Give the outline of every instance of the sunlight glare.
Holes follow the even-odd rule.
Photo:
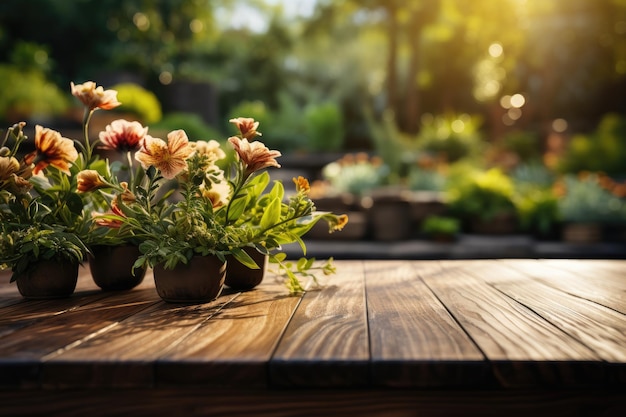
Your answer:
[[[503,48],[501,44],[499,43],[492,43],[489,47],[489,55],[494,58],[497,58],[503,55]]]
[[[514,94],[510,99],[511,106],[515,108],[520,108],[524,106],[525,102],[525,97],[521,94],[517,93],[519,94]]]

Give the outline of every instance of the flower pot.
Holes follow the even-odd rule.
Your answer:
[[[77,262],[48,260],[39,261],[31,268],[16,278],[17,287],[21,295],[28,299],[47,299],[67,297],[73,293],[76,287],[78,275],[78,269],[79,265]]]
[[[88,257],[91,274],[94,281],[100,288],[106,291],[117,290],[128,290],[133,288],[140,284],[143,280],[146,272],[146,268],[133,268],[134,263],[141,254],[137,246],[131,245],[112,246],[102,245],[98,245],[91,248],[92,253]]]
[[[595,243],[602,240],[602,226],[597,223],[572,223],[564,224],[562,230],[562,240],[571,243]]]
[[[373,238],[378,241],[394,241],[405,240],[410,237],[412,232],[411,209],[410,203],[403,194],[397,194],[392,193],[385,195],[377,195],[373,196],[373,202],[368,214],[372,229]]]
[[[174,269],[165,269],[162,264],[155,265],[153,270],[156,289],[158,294],[164,301],[174,303],[201,303],[211,301],[218,297],[223,288],[226,274],[226,262],[221,261],[217,256],[196,256],[191,259],[188,264],[179,263]]]
[[[476,217],[471,220],[470,227],[470,233],[489,235],[503,235],[516,233],[517,229],[517,219],[515,215],[511,213],[500,213],[489,219],[483,219],[479,217]]]
[[[236,290],[248,290],[252,289],[261,283],[267,270],[268,256],[263,254],[252,248],[244,248],[244,250],[255,262],[259,267],[259,269],[252,269],[244,265],[233,257],[232,255],[227,256],[227,264],[225,282],[226,285]]]

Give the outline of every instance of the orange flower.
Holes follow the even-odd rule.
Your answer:
[[[92,191],[110,186],[99,173],[95,170],[82,170],[77,175],[77,191],[81,193],[86,192]]]
[[[139,149],[141,145],[141,142],[147,134],[148,128],[142,126],[139,122],[135,121],[131,122],[123,119],[118,119],[106,126],[105,131],[99,132],[99,138],[103,145],[102,148],[105,149],[114,150],[122,152],[135,151]]]
[[[275,159],[282,154],[276,150],[270,150],[262,143],[258,141],[248,142],[247,138],[241,139],[237,137],[231,137],[227,140],[233,145],[238,156],[245,165],[245,177],[256,171],[269,167],[275,167],[280,168],[280,166]]]
[[[109,110],[122,105],[117,99],[117,91],[113,90],[104,90],[102,86],[98,86],[92,81],[88,81],[84,83],[76,85],[71,81],[71,93],[76,97],[90,110],[94,110],[99,108],[105,110]]]
[[[182,171],[187,168],[187,159],[193,152],[193,147],[189,142],[187,135],[183,130],[177,130],[169,133],[167,137],[168,141],[166,142],[161,139],[146,135],[141,148],[135,155],[135,159],[140,162],[143,168],[148,169],[151,165],[158,169],[165,178],[172,179]]]
[[[111,211],[103,214],[97,213],[92,213],[92,217],[97,225],[104,227],[115,228],[120,228],[124,222],[120,219],[112,218],[113,216],[126,217],[118,205],[118,200],[121,199],[125,203],[131,203],[135,201],[135,197],[128,189],[128,184],[124,182],[120,183],[120,184],[123,189],[122,193],[115,196],[111,203]]]
[[[28,154],[24,159],[26,164],[35,163],[33,171],[35,175],[49,165],[54,166],[63,172],[69,175],[70,173],[69,169],[70,163],[75,161],[78,157],[78,153],[75,148],[72,140],[67,138],[62,137],[60,133],[52,129],[44,128],[40,125],[36,125],[35,130],[35,146],[36,150]]]
[[[248,139],[252,139],[257,136],[263,135],[257,131],[259,123],[252,118],[247,118],[239,117],[228,120],[229,122],[235,124],[239,130],[242,138]]]
[[[309,183],[307,179],[301,176],[296,177],[298,178],[293,178],[296,187],[296,191],[305,195],[308,195],[310,191],[310,187]]]
[[[341,231],[345,226],[348,222],[348,217],[345,213],[341,215],[337,216],[330,223],[330,230],[333,231]]]

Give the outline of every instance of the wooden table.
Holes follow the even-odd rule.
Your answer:
[[[219,415],[324,416],[335,415],[420,416],[474,415],[487,416],[543,415],[558,416],[581,415],[626,416],[626,260],[354,261],[337,261],[338,273],[319,291],[308,291],[303,297],[291,296],[270,276],[256,290],[239,293],[226,289],[216,301],[199,305],[166,304],[157,296],[150,271],[140,287],[126,292],[102,292],[92,283],[88,270],[83,267],[76,292],[71,298],[45,301],[24,301],[4,273],[0,288],[0,416],[38,415],[91,416]]]

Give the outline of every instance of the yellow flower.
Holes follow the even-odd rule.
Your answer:
[[[215,162],[222,159],[226,156],[225,152],[221,149],[219,141],[214,140],[206,141],[198,140],[193,143],[194,149],[197,154],[206,156],[210,162]]]
[[[7,180],[15,173],[20,169],[20,165],[17,159],[11,156],[2,156],[0,159],[0,182],[3,182]]]
[[[281,168],[275,159],[276,158],[281,156],[280,151],[274,150],[269,150],[262,142],[258,141],[248,142],[247,138],[241,139],[237,137],[231,137],[227,140],[233,145],[236,152],[241,161],[243,161],[245,165],[245,176],[247,176],[254,172],[264,168],[271,167]]]
[[[216,183],[211,184],[211,187],[207,189],[203,184],[200,188],[203,196],[207,198],[211,201],[213,208],[216,209],[225,205],[228,203],[228,198],[230,194],[231,190],[230,185],[226,181],[222,182]]]
[[[263,135],[257,131],[259,124],[260,123],[251,118],[238,117],[229,120],[229,122],[235,124],[240,132],[242,138],[248,139],[252,139],[257,136]]]
[[[0,156],[0,190],[7,190],[13,194],[22,194],[27,192],[33,186],[25,179],[18,175],[20,170],[21,166],[17,159],[11,156]]]
[[[105,131],[100,132],[99,135],[100,142],[104,145],[101,148],[123,152],[131,151],[135,151],[139,149],[142,141],[147,134],[148,128],[142,126],[139,122],[135,121],[131,122],[123,119],[115,120],[105,127]]]
[[[104,90],[102,86],[96,86],[96,83],[92,81],[88,81],[84,83],[76,85],[71,81],[71,93],[76,97],[90,110],[94,110],[99,108],[105,110],[110,110],[123,104],[117,101],[117,91],[113,90]]]
[[[165,178],[171,179],[187,168],[187,158],[193,154],[193,147],[189,142],[187,135],[183,130],[176,130],[169,133],[167,137],[168,141],[166,143],[164,140],[146,135],[141,148],[135,155],[135,159],[140,162],[143,168],[148,169],[151,165],[158,169]]]
[[[44,128],[40,125],[36,125],[35,130],[35,146],[36,150],[28,154],[24,159],[26,164],[35,163],[33,174],[37,174],[49,165],[54,166],[63,172],[69,175],[70,173],[69,169],[70,163],[75,161],[78,157],[78,153],[74,146],[74,142],[70,139],[62,137],[60,133],[52,129]]]
[[[94,170],[82,170],[77,175],[77,191],[82,193],[96,190],[100,188],[104,188],[110,186],[98,172]]]

